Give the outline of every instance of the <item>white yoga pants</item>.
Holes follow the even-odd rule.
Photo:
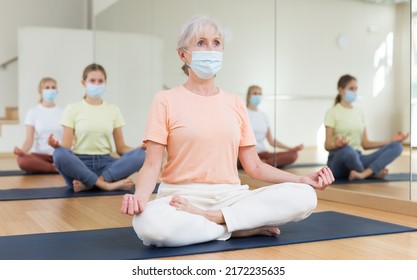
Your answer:
[[[161,183],[156,199],[148,203],[144,211],[133,218],[133,227],[139,238],[147,245],[165,246],[170,247],[187,245],[215,240],[227,240],[234,231],[251,229],[266,225],[277,226],[290,222],[299,221],[309,216],[316,207],[317,203],[317,198],[315,190],[307,184],[293,183],[285,183],[273,185],[253,190],[249,190],[247,185],[213,184],[196,184],[177,185]],[[174,194],[180,195],[197,207],[207,210],[221,210],[227,224],[220,225],[210,221],[202,216],[178,210],[168,204]]]

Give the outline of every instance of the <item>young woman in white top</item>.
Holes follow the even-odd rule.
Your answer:
[[[255,85],[248,87],[246,99],[246,103],[250,120],[253,128],[256,140],[256,149],[259,156],[262,161],[278,168],[281,168],[293,163],[298,159],[298,152],[305,147],[301,144],[293,147],[287,146],[273,137],[270,129],[268,116],[263,112],[258,109],[258,105],[262,102],[262,87]],[[268,151],[265,145],[266,140],[272,147],[280,148],[284,150],[280,152],[272,152]]]
[[[55,100],[58,94],[57,87],[57,83],[53,78],[45,77],[39,83],[38,93],[40,97],[40,101],[38,105],[28,111],[25,119],[26,131],[26,137],[22,147],[15,147],[13,152],[17,157],[17,163],[21,169],[30,173],[46,173],[57,172],[52,158],[53,148],[48,145],[48,137],[52,132],[57,140],[61,141],[63,133],[63,129],[59,122],[63,111],[63,107],[56,105]]]

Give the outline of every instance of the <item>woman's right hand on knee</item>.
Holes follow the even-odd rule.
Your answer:
[[[22,156],[25,155],[25,154],[21,148],[17,147],[15,147],[13,151],[14,154],[18,156]]]
[[[335,144],[337,148],[340,148],[345,146],[349,144],[349,143],[345,138],[338,136],[337,136],[335,140]]]
[[[145,206],[146,203],[141,203],[137,197],[133,194],[125,194],[122,201],[121,212],[132,216],[140,213],[144,210]]]
[[[53,134],[50,134],[48,138],[48,143],[51,147],[56,148],[60,147],[60,146],[59,142],[55,139],[54,140]]]

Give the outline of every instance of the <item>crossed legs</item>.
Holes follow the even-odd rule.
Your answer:
[[[197,191],[195,197],[188,189],[186,194],[177,194],[161,197],[147,203],[145,210],[133,218],[133,226],[138,236],[145,245],[168,246],[182,246],[214,240],[225,240],[231,237],[239,237],[257,235],[276,235],[280,233],[278,226],[287,223],[301,220],[309,216],[316,207],[317,199],[314,189],[306,184],[284,183],[258,189],[252,191],[248,190],[239,191],[226,195],[228,200],[227,205],[219,201],[206,209],[200,206],[202,201],[213,201],[217,199],[214,195],[201,196],[201,192]],[[231,201],[230,197],[236,195],[236,200]]]

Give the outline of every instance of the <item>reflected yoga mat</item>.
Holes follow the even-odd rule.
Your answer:
[[[283,169],[298,168],[315,167],[322,167],[326,166],[326,163],[294,163],[296,164],[291,164],[283,167]]]
[[[325,212],[314,213],[308,218],[299,222],[286,224],[280,227],[282,234],[276,237],[259,236],[240,238],[235,238],[225,241],[214,241],[181,247],[158,248],[153,246],[144,246],[135,233],[132,227],[55,233],[34,234],[28,235],[6,236],[0,237],[0,259],[16,260],[21,259],[29,260],[36,259],[48,260],[55,259],[65,260],[84,259],[104,260],[127,259],[147,259],[207,253],[293,244],[356,237],[416,231],[417,229],[341,213],[329,211]]]
[[[388,174],[385,178],[381,179],[377,178],[369,178],[361,180],[359,180],[337,179],[333,184],[337,185],[338,184],[354,184],[373,183],[393,182],[395,181],[410,181],[411,177],[414,182],[417,178],[417,174],[411,174],[411,176],[410,177],[410,173],[391,173],[393,174]]]
[[[10,189],[0,190],[0,201],[15,200],[47,199],[58,198],[65,198],[84,197],[99,196],[122,195],[127,193],[131,193],[135,192],[133,187],[130,191],[119,190],[113,191],[104,191],[97,188],[88,191],[80,192],[76,192],[65,186],[63,187],[37,188],[25,189]],[[154,190],[154,194],[158,191],[159,184],[157,184]]]
[[[0,172],[0,176],[19,176],[36,175],[43,175],[60,174],[57,172],[39,173],[29,173],[25,171],[21,170],[1,170]]]

